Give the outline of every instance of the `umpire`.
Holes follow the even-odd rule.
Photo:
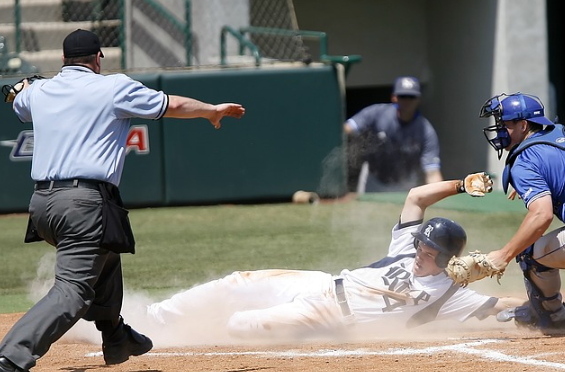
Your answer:
[[[186,97],[169,95],[149,88],[123,74],[100,75],[101,61],[104,57],[98,36],[90,31],[78,29],[67,36],[63,43],[63,68],[53,79],[36,80],[31,84],[24,80],[24,89],[14,98],[13,109],[21,122],[33,122],[35,140],[31,176],[36,183],[29,207],[30,214],[26,242],[43,240],[56,247],[55,281],[50,291],[15,324],[0,344],[0,372],[26,371],[35,366],[36,360],[45,354],[51,346],[81,318],[94,322],[102,337],[102,349],[106,365],[122,363],[132,356],[144,354],[152,348],[152,341],[126,325],[120,315],[123,296],[123,289],[120,253],[134,253],[135,241],[118,190],[124,163],[130,119],[136,117],[156,120],[163,117],[186,118],[207,118],[217,130],[224,116],[239,118],[246,112],[242,105],[230,103],[212,105]]]

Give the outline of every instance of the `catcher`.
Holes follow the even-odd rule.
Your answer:
[[[461,193],[481,196],[492,190],[490,177],[482,172],[466,176],[465,181],[442,181],[413,188],[408,194],[397,225],[392,230],[392,238],[387,257],[366,267],[353,270],[344,270],[338,275],[317,271],[285,270],[265,270],[238,272],[179,293],[166,300],[148,306],[143,323],[146,327],[156,324],[152,338],[157,342],[170,343],[176,333],[184,335],[184,342],[190,342],[186,335],[193,337],[193,342],[215,342],[227,334],[241,338],[263,338],[304,336],[346,329],[356,329],[365,331],[373,325],[382,331],[383,326],[393,324],[397,327],[413,327],[436,320],[454,319],[461,322],[473,317],[482,319],[508,308],[523,304],[524,300],[510,297],[498,298],[484,295],[455,284],[446,274],[445,269],[450,259],[461,254],[466,244],[467,237],[462,227],[450,219],[435,217],[423,223],[426,208],[447,197]],[[221,324],[221,334],[212,334]]]
[[[483,131],[488,142],[497,151],[499,160],[504,150],[508,151],[502,180],[504,192],[508,192],[510,184],[514,190],[508,196],[512,200],[517,193],[523,201],[528,211],[522,223],[512,238],[501,249],[488,253],[490,265],[503,270],[511,260],[515,258],[523,272],[526,289],[529,299],[529,306],[509,310],[502,314],[499,320],[509,320],[513,318],[518,325],[526,325],[539,329],[545,334],[565,334],[565,309],[560,291],[561,281],[559,269],[565,268],[565,226],[544,234],[552,223],[554,214],[560,221],[565,222],[565,132],[562,125],[553,123],[544,116],[544,105],[538,97],[518,92],[510,95],[502,94],[490,98],[481,108],[480,118],[494,117],[495,121],[494,125],[485,127]]]

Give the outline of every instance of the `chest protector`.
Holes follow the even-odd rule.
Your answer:
[[[548,128],[544,134],[532,138],[528,138],[518,145],[511,149],[507,157],[502,179],[504,193],[507,194],[508,187],[511,182],[511,168],[519,153],[531,146],[538,144],[544,144],[553,146],[565,151],[565,128],[560,124],[555,124],[555,126]]]

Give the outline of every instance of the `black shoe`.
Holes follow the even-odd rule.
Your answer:
[[[0,356],[0,372],[27,372],[19,368],[6,358],[2,356],[1,358]]]
[[[128,360],[130,356],[138,356],[146,353],[152,349],[153,345],[152,341],[147,337],[135,331],[121,320],[121,323],[116,331],[110,336],[106,338],[103,335],[103,342],[102,346],[105,363],[108,365],[119,364]]]

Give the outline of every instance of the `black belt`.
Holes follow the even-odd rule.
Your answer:
[[[69,179],[65,180],[43,181],[37,181],[35,185],[35,190],[49,190],[57,188],[84,188],[96,190],[100,190],[100,184],[104,182],[94,180],[82,179]]]
[[[334,278],[335,287],[336,299],[341,309],[343,317],[349,317],[353,315],[349,307],[345,293],[344,287],[343,284],[343,279],[341,278],[336,278],[335,280]]]

